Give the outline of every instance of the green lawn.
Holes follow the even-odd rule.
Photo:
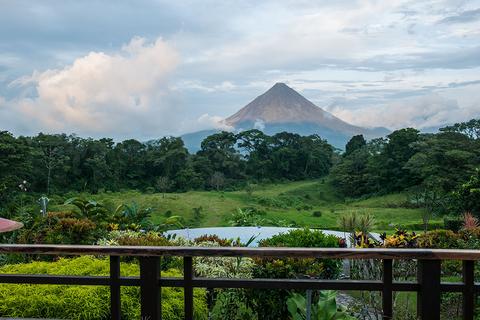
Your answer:
[[[186,224],[192,227],[227,226],[231,215],[237,208],[254,207],[266,212],[265,218],[275,221],[283,220],[305,226],[329,229],[338,229],[337,222],[338,218],[341,214],[355,211],[360,213],[367,212],[372,214],[376,220],[375,231],[392,231],[397,226],[403,226],[411,230],[421,230],[421,209],[414,209],[402,207],[406,200],[406,196],[402,194],[396,194],[360,200],[346,200],[339,197],[324,181],[310,181],[290,182],[257,186],[254,189],[253,194],[249,195],[244,191],[225,192],[205,191],[193,191],[185,193],[150,194],[146,194],[135,191],[129,191],[113,193],[104,193],[97,195],[84,195],[85,197],[95,199],[109,206],[113,207],[122,203],[130,203],[134,201],[142,207],[149,207],[153,209],[152,221],[158,223],[165,219],[167,210],[173,215],[178,215],[184,217]],[[197,207],[202,207],[203,216],[200,221],[194,221],[192,209]],[[439,224],[443,221],[439,218],[431,220],[432,224]],[[321,217],[315,217],[311,214],[316,211],[321,211]]]

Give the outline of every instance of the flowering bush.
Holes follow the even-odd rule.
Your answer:
[[[383,246],[391,248],[413,248],[417,246],[418,235],[414,232],[409,233],[406,231],[401,229],[397,229],[393,235],[387,236],[385,233],[380,236],[383,241]]]
[[[356,248],[373,248],[379,245],[379,242],[372,238],[369,233],[366,233],[361,231],[357,231],[352,233],[353,241],[353,246]]]
[[[29,243],[40,244],[44,243],[51,244],[93,244],[103,234],[103,230],[97,227],[96,223],[89,219],[84,217],[78,217],[75,213],[67,211],[59,212],[48,212],[45,217],[41,216],[36,218],[29,228],[25,228],[20,231],[18,242],[23,243]]]

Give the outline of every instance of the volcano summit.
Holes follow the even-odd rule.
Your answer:
[[[284,131],[306,135],[317,134],[336,147],[343,148],[348,140],[355,135],[362,134],[367,138],[373,138],[383,136],[390,132],[385,128],[366,128],[355,126],[344,121],[317,106],[293,89],[283,83],[276,83],[272,88],[256,98],[237,112],[224,120],[225,124],[237,130],[259,129],[270,135]],[[188,148],[192,150],[197,150],[202,139],[217,131],[208,130],[184,135],[183,138]]]

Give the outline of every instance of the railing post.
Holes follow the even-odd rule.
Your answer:
[[[474,277],[474,261],[463,261],[463,304],[462,309],[463,307],[463,319],[470,320],[474,319],[475,298]]]
[[[393,287],[392,284],[393,280],[392,259],[383,259],[383,281],[382,300],[383,318],[384,320],[388,319],[392,319],[393,315],[392,310],[392,291]]]
[[[306,320],[311,320],[312,298],[312,290],[306,290]]]
[[[184,259],[184,316],[185,320],[193,320],[193,281],[192,283],[193,277],[193,264],[192,257],[187,257],[187,255]]]
[[[160,274],[160,257],[140,257],[140,280],[141,302],[141,320],[161,320],[161,287],[159,286]]]
[[[417,298],[417,317],[424,320],[436,319],[440,319],[441,287],[440,288],[441,274],[441,260],[418,260],[417,275],[418,282],[420,287]]]
[[[120,320],[121,316],[121,305],[120,288],[120,284],[119,280],[120,276],[120,256],[110,256],[110,300],[111,320]]]

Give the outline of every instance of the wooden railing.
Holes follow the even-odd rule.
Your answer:
[[[121,319],[120,286],[139,286],[141,294],[141,314],[143,319],[161,319],[161,302],[160,291],[162,287],[180,287],[184,289],[184,297],[185,319],[193,319],[193,288],[232,288],[326,290],[356,290],[381,292],[383,319],[391,319],[393,315],[392,292],[397,291],[417,292],[418,296],[417,301],[417,316],[422,319],[440,319],[441,292],[454,292],[461,293],[463,298],[463,319],[474,319],[475,297],[480,288],[474,281],[474,262],[480,259],[480,251],[472,250],[382,249],[305,248],[255,248],[233,247],[143,247],[121,246],[81,246],[59,245],[0,245],[0,253],[44,254],[49,255],[98,255],[110,257],[110,276],[67,276],[0,274],[0,283],[31,284],[97,285],[110,286],[111,300],[111,319]],[[199,256],[243,257],[302,258],[354,259],[379,259],[383,261],[383,280],[328,280],[306,279],[232,279],[198,278],[194,277],[193,258]],[[418,264],[417,282],[397,282],[393,280],[392,261],[397,259],[402,260],[416,260]],[[160,260],[162,256],[172,256],[183,257],[184,265],[184,278],[160,278]],[[463,260],[463,282],[441,282],[441,260]],[[121,256],[134,256],[140,259],[140,277],[120,277],[120,260]]]

